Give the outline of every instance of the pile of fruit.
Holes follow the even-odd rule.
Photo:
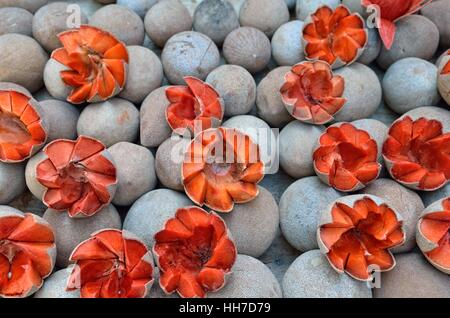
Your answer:
[[[250,298],[307,297],[450,297],[450,0],[82,0],[78,1],[4,0],[0,2],[0,297],[75,298],[246,297]]]

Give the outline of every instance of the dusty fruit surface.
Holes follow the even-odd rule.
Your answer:
[[[165,225],[163,230],[155,234],[155,244],[153,249],[157,259],[158,267],[162,272],[160,278],[160,286],[167,293],[177,292],[182,297],[205,297],[207,292],[213,292],[222,288],[225,284],[225,275],[229,273],[236,259],[236,248],[233,242],[229,237],[225,223],[215,212],[209,213],[199,207],[188,207],[177,210],[175,217],[168,220]]]

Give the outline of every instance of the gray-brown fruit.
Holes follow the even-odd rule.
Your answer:
[[[289,21],[289,10],[284,0],[246,0],[241,7],[239,17],[240,26],[247,26],[256,28],[264,32],[270,38],[276,30],[283,24]]]
[[[0,162],[0,204],[7,204],[14,199],[20,195],[25,189],[25,177],[24,179],[25,165],[22,163],[17,163],[13,164]]]
[[[0,8],[0,35],[11,33],[15,33],[22,34],[28,36],[32,36],[32,27],[33,15],[28,11],[22,8],[12,7],[7,7],[5,8]]]
[[[47,143],[57,139],[69,139],[74,140],[77,136],[77,122],[80,115],[78,108],[66,102],[58,100],[53,99],[50,99],[39,102],[41,106],[44,111],[44,115],[49,124],[49,130],[47,139]]]

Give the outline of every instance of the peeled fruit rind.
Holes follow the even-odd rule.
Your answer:
[[[377,23],[380,36],[386,48],[390,49],[394,40],[396,29],[395,22],[418,11],[432,0],[408,0],[404,1],[388,0],[362,0],[361,3],[364,7],[376,6],[379,20]]]
[[[378,147],[376,142],[367,131],[357,128],[349,123],[340,123],[327,128],[326,132],[322,134],[318,141],[318,145],[313,153],[314,167],[316,173],[323,181],[337,190],[346,192],[350,192],[359,190],[369,183],[378,178],[381,170],[381,165],[378,161]]]
[[[447,274],[450,274],[450,197],[446,197],[432,204],[425,209],[417,225],[417,230],[416,239],[419,247],[425,256],[431,264],[441,271]]]
[[[328,63],[321,61],[310,62],[306,61],[293,66],[290,72],[285,75],[285,82],[280,90],[283,101],[290,114],[298,120],[314,124],[326,124],[334,119],[333,115],[339,111],[344,106],[346,99],[342,97],[344,92],[345,82],[342,76],[337,75],[333,75],[332,69]]]
[[[182,176],[185,192],[192,201],[200,206],[204,205],[220,212],[229,212],[233,209],[234,203],[244,203],[252,200],[259,194],[257,184],[264,178],[264,164],[261,160],[259,146],[253,142],[249,136],[236,129],[222,128],[205,130],[197,135],[186,150],[182,167]]]
[[[415,113],[409,112],[393,123],[389,130],[388,137],[383,146],[383,155],[388,171],[395,180],[410,188],[419,190],[432,191],[443,187],[450,179],[450,155],[449,151],[450,141],[450,133],[444,130],[446,126],[445,118],[442,118],[443,122],[439,120],[428,117],[426,111],[422,117],[419,113]]]
[[[80,136],[76,141],[61,139],[52,142],[44,148],[44,159],[39,162],[36,167],[36,177],[39,183],[47,188],[42,198],[43,203],[53,209],[62,211],[67,209],[70,217],[84,217],[91,216],[110,203],[115,193],[117,181],[115,165],[103,144],[97,140],[86,136]]]
[[[167,293],[172,293],[176,291],[183,298],[205,297],[207,292],[213,292],[222,288],[226,284],[225,277],[229,274],[237,256],[236,247],[231,239],[224,221],[213,212],[209,213],[198,207],[185,207],[177,210],[175,216],[167,221],[163,230],[155,234],[155,244],[153,250],[157,259],[158,267],[161,271],[160,286]]]
[[[326,5],[319,8],[307,18],[302,32],[305,52],[305,57],[310,60],[321,60],[326,62],[334,68],[350,64],[357,60],[362,53],[368,41],[368,33],[364,26],[364,19],[357,13],[351,13],[345,6],[341,5],[334,10]]]
[[[450,105],[450,50],[448,50],[440,62],[439,66],[438,81],[438,89],[442,97],[446,102],[446,103]]]
[[[113,229],[105,229],[92,234],[90,238],[77,246],[70,256],[70,260],[76,262],[68,281],[67,286],[68,291],[79,289],[81,298],[143,298],[147,296],[153,282],[153,260],[152,255],[143,242],[130,232]]]
[[[186,128],[195,133],[211,128],[217,127],[221,124],[224,112],[223,101],[215,89],[210,85],[194,77],[186,76],[184,79],[188,86],[171,86],[166,89],[166,96],[170,103],[166,110],[166,118],[169,125],[174,131],[183,134]]]
[[[9,89],[0,89],[0,161],[9,163],[24,161],[34,154],[46,141],[48,132],[48,128],[43,116],[43,112],[40,106],[30,95],[13,88]]]
[[[78,29],[74,29],[60,33],[58,36],[64,47],[52,51],[51,59],[66,67],[60,73],[60,77],[65,85],[71,88],[70,94],[66,97],[68,101],[75,104],[80,104],[86,102],[97,102],[106,100],[118,94],[124,87],[126,80],[127,67],[129,60],[128,53],[125,45],[109,33],[93,26],[83,25]],[[45,81],[50,93],[52,89],[48,87],[51,84]]]
[[[372,272],[389,271],[395,266],[395,260],[390,250],[393,247],[403,244],[405,236],[402,226],[402,217],[395,210],[390,207],[379,197],[368,195],[352,195],[338,199],[327,209],[322,213],[317,232],[318,243],[321,250],[326,256],[332,267],[339,273],[346,273],[357,280],[368,281],[372,280]]]
[[[52,229],[47,222],[40,217],[29,213],[24,214],[18,210],[7,206],[0,206],[0,296],[7,298],[24,298],[36,292],[43,285],[43,279],[50,275],[54,267],[56,255],[56,248],[54,234]]]

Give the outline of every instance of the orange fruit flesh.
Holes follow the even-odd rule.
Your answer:
[[[202,81],[194,77],[184,77],[188,86],[171,86],[166,89],[166,95],[170,103],[166,111],[166,117],[170,127],[174,130],[181,128],[189,128],[192,132],[199,124],[202,131],[213,127],[213,118],[221,122],[223,115],[222,106],[220,100],[219,94],[210,86]]]
[[[371,272],[371,266],[375,266],[380,270],[389,270],[394,264],[394,260],[388,249],[403,243],[404,235],[401,228],[402,224],[391,209],[385,205],[378,205],[369,198],[366,197],[355,202],[354,206],[350,207],[341,203],[337,203],[331,210],[333,223],[323,225],[320,229],[320,237],[322,241],[329,250],[327,256],[332,265],[338,270],[347,272],[353,277],[362,280],[366,280],[370,279]]]
[[[372,139],[368,133],[363,130],[356,129],[353,125],[345,123],[338,127],[329,127],[325,133],[319,138],[320,146],[314,153],[313,156],[315,166],[318,171],[327,175],[329,180],[330,185],[342,191],[349,191],[353,189],[360,183],[366,184],[374,180],[378,175],[381,167],[377,160],[378,148],[376,142]]]
[[[332,65],[338,58],[345,63],[351,63],[358,55],[358,51],[366,46],[367,36],[362,18],[355,14],[351,14],[346,7],[341,5],[334,10],[326,6],[320,7],[312,16],[312,22],[306,25],[303,31],[303,36],[307,43],[305,49],[306,56],[310,59],[318,59],[326,62]]]
[[[30,98],[20,92],[12,91],[0,91],[0,161],[21,161],[29,157],[32,151],[33,146],[41,144],[46,140],[46,133],[41,124],[41,118],[34,108],[29,102]]]
[[[389,135],[383,147],[383,153],[386,158],[394,163],[391,171],[392,175],[398,180],[408,183],[418,183],[420,189],[434,189],[443,185],[450,179],[450,133],[442,133],[442,124],[436,120],[429,120],[422,118],[414,121],[408,116],[393,124],[389,131]]]
[[[154,250],[159,260],[159,265],[162,272],[160,280],[161,287],[168,293],[176,291],[183,297],[205,297],[207,291],[214,291],[223,286],[226,273],[230,271],[236,257],[236,248],[234,244],[228,237],[225,223],[217,216],[197,207],[178,209],[175,217],[167,222],[164,229],[155,235],[156,242]]]
[[[184,187],[189,197],[196,203],[200,205],[205,205],[217,211],[228,212],[233,208],[234,202],[239,203],[246,202],[255,198],[258,193],[257,183],[263,178],[263,164],[259,157],[259,149],[247,136],[233,129],[220,128],[220,129],[209,130],[198,135],[189,146],[182,166]]]
[[[27,214],[23,217],[17,216],[9,216],[0,218],[0,295],[11,297],[20,297],[27,296],[30,291],[34,288],[38,288],[42,285],[43,278],[49,275],[53,268],[52,260],[48,251],[55,248],[53,231],[48,226],[37,223],[31,215]]]
[[[105,149],[104,145],[94,139],[82,136],[80,136],[77,141],[63,140],[57,140],[49,144],[44,150],[48,157],[37,165],[37,180],[44,186],[48,188],[42,200],[50,207],[57,210],[68,210],[70,216],[74,216],[78,214],[93,215],[106,204],[110,201],[110,194],[107,187],[116,183],[116,170],[112,162],[105,158],[102,153]]]
[[[80,289],[81,297],[86,298],[131,298],[144,297],[146,292],[146,285],[152,281],[153,268],[150,262],[143,257],[149,252],[142,242],[136,240],[123,237],[121,230],[103,230],[92,235],[91,238],[80,244],[73,252],[71,256],[71,261],[76,261],[76,265],[73,270],[69,279],[67,287],[68,290]]]

